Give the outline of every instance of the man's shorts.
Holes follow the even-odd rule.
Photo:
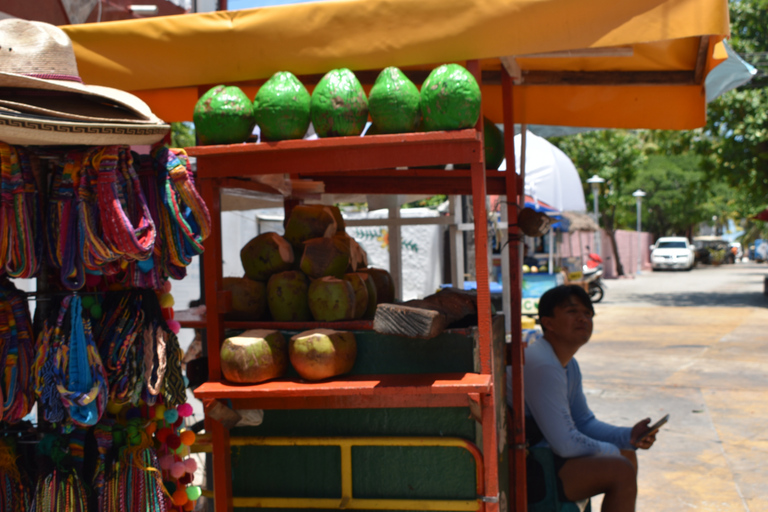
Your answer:
[[[533,457],[529,455],[526,457],[527,489],[528,503],[536,503],[543,500],[546,496],[547,489],[545,471],[541,464]],[[558,500],[562,503],[570,501],[565,495],[562,481],[559,476],[559,472],[567,460],[550,451],[552,458],[555,479],[558,496]]]

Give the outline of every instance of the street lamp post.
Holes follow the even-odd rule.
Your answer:
[[[598,197],[600,185],[606,181],[597,175],[594,175],[586,181],[591,185],[593,196],[593,204],[595,221],[598,226],[598,229],[595,233],[595,252],[602,257],[601,246],[601,234],[599,228],[598,201]]]
[[[636,273],[639,274],[641,273],[642,261],[642,257],[641,230],[641,205],[642,199],[646,194],[645,192],[638,188],[632,195],[636,198],[637,212],[637,241],[638,245],[637,264],[637,269]]]

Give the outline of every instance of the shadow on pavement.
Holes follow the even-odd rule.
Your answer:
[[[675,307],[745,307],[768,308],[768,297],[761,293],[752,292],[736,293],[699,292],[666,294],[658,293],[630,294],[625,295],[625,300],[648,303],[653,305]]]

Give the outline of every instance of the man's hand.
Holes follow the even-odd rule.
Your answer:
[[[658,429],[649,433],[644,438],[643,436],[648,430],[650,422],[650,418],[647,418],[637,423],[632,429],[630,439],[630,443],[637,448],[644,449],[649,449],[654,443],[656,439],[656,433]]]

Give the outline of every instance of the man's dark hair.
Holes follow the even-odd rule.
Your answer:
[[[570,297],[575,297],[579,301],[594,315],[594,309],[588,294],[581,286],[575,285],[559,285],[545,292],[540,299],[538,309],[539,317],[550,317],[554,316],[554,309],[559,306],[569,301]]]

